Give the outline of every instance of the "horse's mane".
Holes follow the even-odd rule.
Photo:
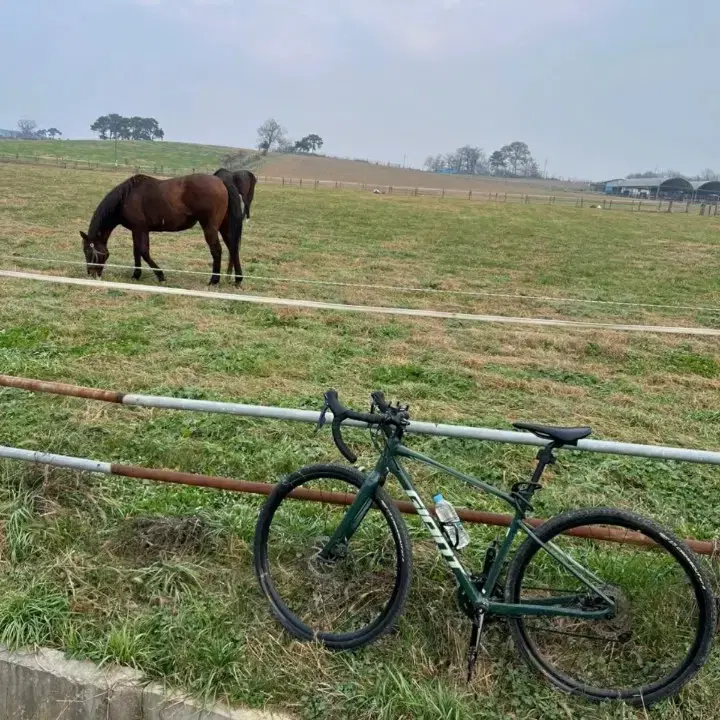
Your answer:
[[[123,203],[131,191],[139,185],[149,180],[155,180],[149,176],[141,174],[135,174],[109,191],[97,207],[90,222],[89,231],[89,237],[93,238],[99,233],[106,229],[110,223],[116,224],[116,218],[119,206]]]

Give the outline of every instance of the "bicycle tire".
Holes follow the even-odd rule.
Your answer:
[[[527,617],[510,618],[509,623],[512,636],[521,655],[531,668],[562,690],[598,702],[616,699],[640,706],[649,706],[664,698],[674,695],[700,670],[709,655],[716,630],[717,608],[709,576],[697,558],[687,545],[655,522],[631,512],[606,508],[576,510],[562,514],[541,525],[535,532],[540,542],[547,543],[571,529],[595,524],[615,526],[642,533],[651,539],[672,557],[682,570],[697,604],[697,622],[692,645],[680,664],[665,676],[647,686],[637,686],[623,689],[596,687],[580,681],[559,670],[540,653],[536,643],[528,632]],[[505,590],[505,602],[520,602],[524,576],[530,563],[542,547],[529,536],[518,549],[509,568]],[[658,598],[654,597],[654,606],[659,606]]]
[[[352,650],[375,641],[392,628],[402,612],[410,585],[412,570],[412,556],[407,528],[397,507],[389,495],[382,487],[378,487],[373,500],[373,507],[380,511],[388,527],[397,556],[392,593],[383,609],[375,619],[362,628],[349,632],[335,633],[313,629],[291,609],[278,591],[274,582],[268,547],[272,524],[278,510],[284,500],[298,501],[287,497],[291,492],[313,480],[333,480],[348,484],[356,490],[365,482],[364,477],[356,470],[338,465],[320,464],[302,468],[289,476],[275,487],[262,508],[258,518],[254,540],[254,570],[262,591],[270,603],[271,612],[279,623],[293,636],[306,641],[319,641],[332,650]]]

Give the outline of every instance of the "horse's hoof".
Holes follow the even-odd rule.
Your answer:
[[[240,286],[243,280],[242,278],[236,278],[235,281],[235,286]]]
[[[166,282],[166,278],[164,275],[160,275],[159,277],[158,275],[158,282],[162,283]]]
[[[132,275],[132,279],[135,280],[139,280],[141,277],[141,271],[137,270]]]
[[[219,278],[211,278],[211,279],[208,284],[208,285],[213,286],[219,285]]]

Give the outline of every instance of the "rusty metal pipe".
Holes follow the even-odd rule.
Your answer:
[[[112,464],[110,468],[112,474],[129,477],[232,491],[264,495],[269,495],[275,486],[271,484],[242,481],[229,478],[194,474],[167,470],[160,470],[124,465]],[[636,532],[611,528],[588,527],[575,528],[566,534],[574,536],[620,543],[650,546],[655,545],[648,537]],[[351,505],[355,498],[354,494],[298,488],[289,495],[295,499],[345,506]],[[509,526],[512,520],[511,515],[464,509],[460,508],[456,511],[463,522],[504,527]],[[699,554],[711,555],[716,552],[715,542],[692,539],[685,539],[688,546]],[[395,501],[398,508],[403,514],[416,514],[416,510],[412,503],[405,501]],[[534,527],[540,526],[546,520],[537,518],[529,518],[526,523]]]

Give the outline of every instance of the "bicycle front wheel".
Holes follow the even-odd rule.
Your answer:
[[[528,616],[510,619],[510,629],[521,654],[530,666],[563,690],[597,701],[619,699],[638,705],[648,705],[676,693],[700,669],[709,654],[716,626],[716,605],[708,576],[688,546],[655,523],[629,512],[601,508],[573,511],[551,519],[535,531],[539,542],[529,536],[520,547],[509,569],[505,593],[506,602],[551,605],[585,611],[602,610],[614,605],[612,616],[602,619],[550,616]],[[594,575],[593,590],[550,554],[555,548]],[[619,543],[604,539],[611,535],[634,543]]]
[[[256,576],[276,618],[292,635],[304,640],[319,640],[329,648],[341,650],[353,649],[372,642],[390,629],[402,610],[409,587],[412,561],[407,529],[395,504],[383,488],[377,489],[370,509],[346,545],[336,549],[331,560],[320,558],[319,553],[337,528],[364,481],[363,476],[355,470],[337,465],[315,465],[299,470],[277,485],[262,508],[257,524],[254,543],[254,560]]]

